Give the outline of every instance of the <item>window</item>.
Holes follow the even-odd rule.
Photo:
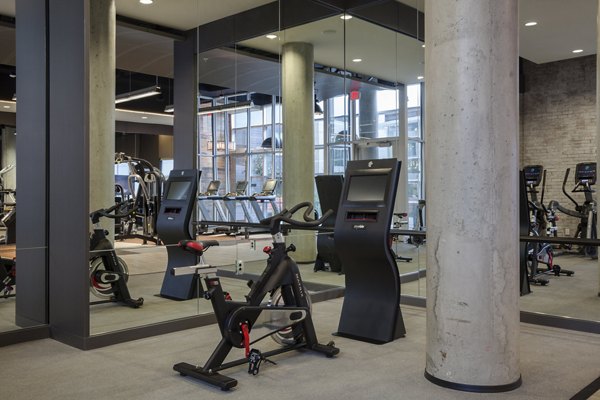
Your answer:
[[[408,213],[409,217],[409,229],[413,229],[417,227],[418,219],[418,201],[425,198],[424,188],[423,171],[424,164],[423,153],[424,144],[422,128],[421,89],[421,84],[407,86],[407,125],[408,144],[407,155],[407,164],[408,182],[407,191],[409,207]]]

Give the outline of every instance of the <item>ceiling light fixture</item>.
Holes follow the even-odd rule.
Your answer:
[[[3,105],[3,108],[6,109],[10,109],[10,106],[8,105]]]
[[[352,61],[357,63],[362,62],[362,59],[360,58],[354,58],[356,59],[352,59]]]
[[[254,107],[254,103],[251,101],[243,101],[239,102],[209,107],[201,108],[197,115],[202,115],[214,113],[227,112],[233,112]]]
[[[271,40],[276,39],[278,36],[274,34],[267,34],[266,37],[267,38]]]
[[[343,14],[343,15],[339,17],[343,20],[348,20],[353,18],[352,16],[347,14]]]
[[[148,116],[167,117],[172,119],[173,115],[161,113],[153,112],[141,111],[126,109],[115,108],[115,111],[130,114],[136,114]]]
[[[417,78],[418,80],[422,80],[425,78],[422,76],[418,76]]]
[[[170,104],[172,105],[169,105],[165,106],[164,112],[167,113],[173,113],[174,111],[174,105]]]
[[[10,74],[9,72],[9,77],[14,79],[15,77],[16,79],[16,73],[12,72]]]
[[[579,53],[583,52],[583,49],[576,49],[571,52],[573,53]]]
[[[424,44],[423,43],[421,47],[424,48],[427,46]]]
[[[144,5],[148,5],[153,4],[153,0],[139,0],[140,3]]]
[[[529,27],[537,25],[537,22],[533,21],[528,21],[530,22],[526,22],[525,25],[527,27]]]
[[[117,95],[115,100],[115,104],[131,101],[161,94],[161,90],[159,86],[153,86],[146,88],[125,93]]]
[[[141,116],[141,119],[148,119],[148,116]]]
[[[16,93],[14,93],[11,100],[13,101],[17,101],[17,97]]]

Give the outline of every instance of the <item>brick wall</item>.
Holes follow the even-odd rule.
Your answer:
[[[588,56],[544,64],[536,64],[524,61],[522,75],[524,92],[520,96],[520,155],[521,167],[533,164],[542,164],[547,171],[546,190],[544,201],[545,205],[551,200],[557,200],[560,204],[573,209],[573,205],[562,192],[561,188],[566,169],[571,168],[567,187],[569,191],[574,185],[574,169],[577,162],[594,162],[596,158],[596,56]],[[566,235],[565,228],[570,230],[569,236],[574,234],[578,219],[561,214],[559,222],[559,235]],[[577,193],[573,196],[579,203],[583,202],[583,194]]]

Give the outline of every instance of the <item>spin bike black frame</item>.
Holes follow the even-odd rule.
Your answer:
[[[172,368],[184,376],[190,376],[221,388],[226,391],[237,385],[237,380],[217,373],[221,370],[248,363],[248,357],[223,364],[223,362],[233,347],[242,348],[244,339],[241,325],[246,324],[251,330],[262,311],[276,308],[277,310],[306,311],[306,317],[292,326],[293,337],[301,340],[296,343],[261,354],[264,358],[301,348],[305,348],[322,353],[331,358],[340,351],[331,344],[323,345],[318,342],[310,312],[310,304],[296,262],[286,254],[295,250],[294,244],[286,248],[280,225],[282,221],[297,227],[317,227],[333,213],[329,211],[316,221],[310,217],[313,207],[311,203],[304,202],[269,218],[261,220],[261,224],[269,226],[274,242],[267,261],[267,266],[258,280],[253,283],[245,302],[227,301],[218,277],[204,276],[205,286],[204,297],[211,300],[222,336],[221,340],[204,366],[199,367],[186,363],[178,363]],[[280,288],[284,307],[261,304],[265,297]],[[305,207],[304,217],[305,222],[292,220],[291,215]],[[205,249],[218,243],[213,241],[199,242],[203,249],[197,253],[201,256]],[[254,343],[264,338],[264,336],[250,342]]]
[[[102,216],[110,219],[125,218],[135,211],[133,210],[125,214],[110,214],[122,205],[117,204],[107,209],[101,209],[91,213],[90,217],[94,226],[93,232],[90,237],[90,263],[97,258],[101,258],[105,273],[106,280],[110,282],[112,293],[111,301],[133,308],[138,308],[143,305],[144,298],[132,299],[127,286],[127,280],[128,276],[119,263],[117,255],[111,242],[106,236],[107,232],[103,228],[99,226],[99,221]],[[103,301],[92,303],[97,305]]]

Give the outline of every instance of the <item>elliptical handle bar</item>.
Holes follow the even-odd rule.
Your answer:
[[[280,232],[280,223],[285,222],[294,227],[315,227],[320,225],[333,214],[333,210],[329,210],[322,215],[318,220],[311,217],[313,209],[313,204],[309,202],[302,202],[289,209],[284,209],[279,213],[267,218],[260,220],[260,224],[265,225],[269,225],[270,227],[271,235]],[[303,208],[306,208],[303,214],[304,221],[296,220],[292,219],[292,215]]]
[[[579,207],[579,205],[574,199],[574,198],[569,195],[566,190],[566,185],[570,172],[570,168],[567,168],[563,182],[562,186],[562,190],[563,192],[571,202],[573,202],[576,207]]]

